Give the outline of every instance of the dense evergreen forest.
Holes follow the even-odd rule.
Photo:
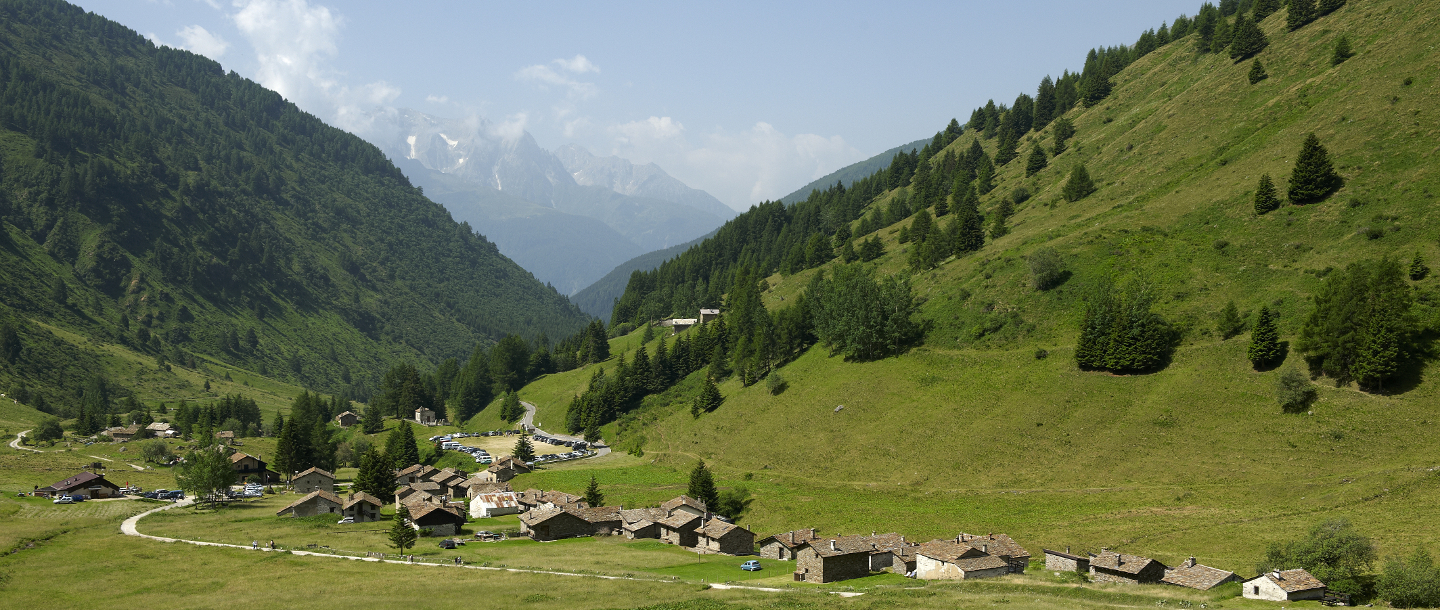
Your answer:
[[[136,32],[71,5],[53,0],[0,1],[0,254],[4,288],[0,293],[0,316],[6,351],[0,387],[23,386],[57,413],[73,417],[103,358],[55,336],[48,325],[153,356],[157,367],[205,367],[212,360],[354,398],[365,398],[390,362],[402,358],[431,363],[467,355],[506,336],[568,336],[585,326],[586,315],[500,254],[492,243],[424,197],[377,148],[300,110],[276,94],[200,55],[154,45]],[[123,383],[101,380],[99,385],[124,394]]]

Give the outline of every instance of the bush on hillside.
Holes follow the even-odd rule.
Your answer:
[[[1032,287],[1037,290],[1047,290],[1059,284],[1064,279],[1065,273],[1062,259],[1056,250],[1051,247],[1045,247],[1037,250],[1028,257],[1028,264]]]
[[[63,438],[64,432],[59,419],[52,417],[44,417],[39,422],[34,433],[34,440],[38,442],[45,442],[52,443]]]
[[[1226,306],[1221,312],[1217,324],[1217,331],[1221,336],[1224,341],[1239,334],[1244,331],[1244,323],[1239,314],[1237,307],[1233,301],[1229,301]]]
[[[1366,389],[1377,390],[1419,351],[1415,345],[1419,332],[1418,324],[1411,313],[1414,298],[1400,262],[1387,258],[1382,260],[1356,262],[1328,277],[1314,301],[1314,308],[1302,328],[1298,348],[1304,354],[1312,369],[1342,382],[1354,380]]]
[[[1258,572],[1304,568],[1332,590],[1353,595],[1366,594],[1366,576],[1377,556],[1376,548],[1370,539],[1355,530],[1346,519],[1324,521],[1314,526],[1302,538],[1270,544],[1263,560],[1256,568]]]
[[[773,395],[777,395],[783,393],[788,387],[788,383],[777,371],[773,371],[766,377],[767,390]]]
[[[1248,76],[1249,83],[1253,85],[1268,78],[1268,74],[1265,70],[1261,62],[1258,58],[1253,61]]]
[[[1284,413],[1297,413],[1306,411],[1310,405],[1317,397],[1317,390],[1306,375],[1292,367],[1287,369],[1277,378],[1276,387],[1276,396]]]
[[[1337,38],[1331,60],[1332,65],[1339,65],[1354,55],[1350,41],[1347,35],[1342,34]]]
[[[1440,572],[1429,553],[1422,548],[1418,548],[1409,558],[1396,557],[1387,562],[1385,567],[1377,582],[1377,594],[1394,608],[1440,607]]]
[[[842,353],[848,357],[865,360],[897,354],[922,336],[923,328],[912,319],[918,308],[908,275],[890,275],[877,281],[872,270],[858,265],[844,265],[835,268],[832,275],[821,272],[813,277],[806,291],[816,337],[835,353]]]
[[[1412,281],[1420,281],[1426,278],[1429,274],[1430,270],[1420,252],[1417,252],[1411,262],[1409,269],[1409,276]]]

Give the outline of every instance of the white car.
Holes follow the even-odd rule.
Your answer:
[[[73,504],[75,503],[73,499],[67,495],[61,495],[55,497],[52,501],[53,504]]]
[[[354,520],[353,517],[345,517],[338,521],[337,520],[337,524],[354,524]]]

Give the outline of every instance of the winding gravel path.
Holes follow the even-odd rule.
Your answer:
[[[525,408],[525,413],[520,422],[522,429],[527,429],[545,436],[570,441],[584,441],[583,436],[576,436],[572,435],[551,433],[539,428],[534,425],[534,417],[536,413],[536,406],[531,403],[521,401],[522,406]],[[595,447],[596,455],[591,457],[601,457],[610,454],[612,449],[608,446],[602,446]]]
[[[32,430],[25,430],[18,433],[16,438],[9,443],[9,446],[17,450],[34,452],[38,453],[42,453],[42,451],[20,446],[21,440]]]

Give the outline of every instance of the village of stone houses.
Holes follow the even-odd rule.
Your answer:
[[[1349,605],[1348,595],[1332,591],[1304,569],[1274,570],[1252,576],[1208,566],[1193,556],[1173,565],[1107,548],[1077,549],[1067,544],[1061,531],[1050,540],[1016,540],[1002,532],[966,532],[958,523],[954,537],[921,541],[901,531],[823,532],[808,526],[781,532],[759,532],[715,512],[703,501],[682,493],[655,506],[606,505],[591,478],[591,490],[515,489],[512,480],[548,467],[583,466],[582,461],[611,453],[604,442],[548,433],[527,423],[516,429],[469,433],[453,432],[430,437],[436,448],[470,454],[484,469],[477,472],[419,464],[387,471],[394,497],[353,490],[355,484],[317,467],[283,476],[260,455],[245,452],[244,440],[226,430],[214,434],[234,484],[197,498],[178,490],[148,490],[112,482],[134,474],[97,461],[65,479],[19,494],[50,499],[60,511],[129,497],[168,502],[125,521],[123,533],[155,540],[256,551],[478,569],[499,569],[698,583],[705,587],[781,592],[813,587],[842,596],[858,596],[856,584],[991,580],[1022,583],[1040,579],[1108,589],[1226,591],[1249,599],[1279,602],[1317,601],[1329,605]],[[123,462],[130,443],[182,442],[180,431],[164,421],[109,429],[83,448],[96,452],[107,444]],[[532,453],[536,444],[574,451],[539,453],[527,461],[511,455],[495,459],[472,440]],[[399,425],[420,430],[448,424],[427,408]],[[245,517],[216,520],[201,507],[241,510]],[[349,429],[360,420],[348,410],[334,417],[334,426]],[[574,546],[582,540],[603,543],[607,552],[596,553],[596,545]],[[166,509],[191,507],[193,514]],[[153,469],[127,462],[136,471]]]

